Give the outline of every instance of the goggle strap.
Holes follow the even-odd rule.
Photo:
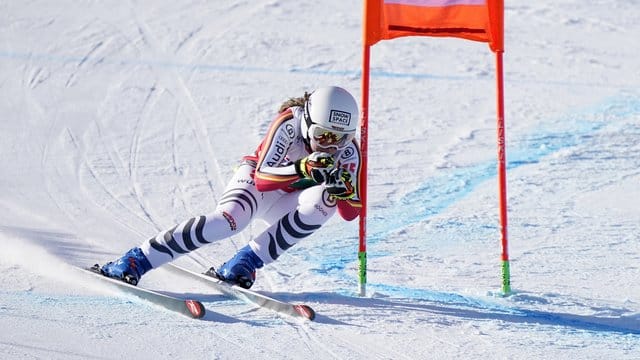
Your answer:
[[[314,124],[311,119],[309,109],[309,103],[308,98],[305,102],[304,117],[307,127],[307,129],[310,129],[311,125]]]

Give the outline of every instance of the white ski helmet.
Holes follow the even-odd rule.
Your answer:
[[[319,135],[322,130],[328,131],[332,136],[328,144],[324,143],[320,146],[327,147],[341,148],[347,145],[355,136],[359,121],[359,113],[357,104],[354,98],[349,92],[342,88],[334,86],[327,86],[315,90],[306,101],[304,107],[304,120],[301,125],[305,138],[310,144],[314,145],[314,132]],[[315,141],[320,140],[316,136]]]

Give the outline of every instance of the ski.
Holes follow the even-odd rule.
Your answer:
[[[300,318],[308,320],[314,320],[316,313],[310,306],[303,304],[295,304],[275,299],[263,294],[234,285],[229,284],[214,277],[192,271],[188,269],[172,264],[168,264],[167,268],[178,274],[186,275],[218,290],[226,294],[244,301],[248,303],[296,318]]]
[[[100,267],[97,263],[94,267],[81,269],[84,271],[109,284],[113,285],[121,291],[160,306],[168,310],[176,312],[194,319],[200,319],[204,317],[206,311],[204,306],[200,301],[192,299],[182,299],[151,290],[136,286],[130,284],[121,280],[108,277],[103,275],[100,271]]]

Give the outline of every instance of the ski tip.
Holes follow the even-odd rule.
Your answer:
[[[311,321],[315,319],[316,314],[315,312],[310,306],[302,304],[298,304],[300,305],[294,305],[294,308],[297,313]]]
[[[200,301],[194,300],[184,300],[187,309],[193,318],[200,319],[205,316],[206,311],[204,306]]]

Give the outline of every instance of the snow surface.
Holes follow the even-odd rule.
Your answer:
[[[240,157],[254,149],[282,100],[319,86],[337,84],[360,96],[362,2],[266,0],[246,1],[33,1],[0,1],[0,359],[411,359],[488,358],[509,359],[631,359],[640,357],[640,69],[640,3],[636,0],[506,1],[505,74],[510,245],[513,295],[501,298],[496,173],[494,56],[485,44],[456,39],[406,38],[381,43],[372,48],[370,127],[369,281],[367,297],[357,297],[357,223],[335,219],[260,272],[255,288],[287,301],[308,303],[318,311],[317,321],[303,323],[233,300],[158,268],[143,279],[142,286],[172,293],[198,296],[212,313],[202,321],[189,319],[108,289],[73,268],[113,259],[157,232],[187,218],[211,212]],[[197,271],[223,262],[264,227],[257,223],[239,237],[216,243],[178,261]]]

